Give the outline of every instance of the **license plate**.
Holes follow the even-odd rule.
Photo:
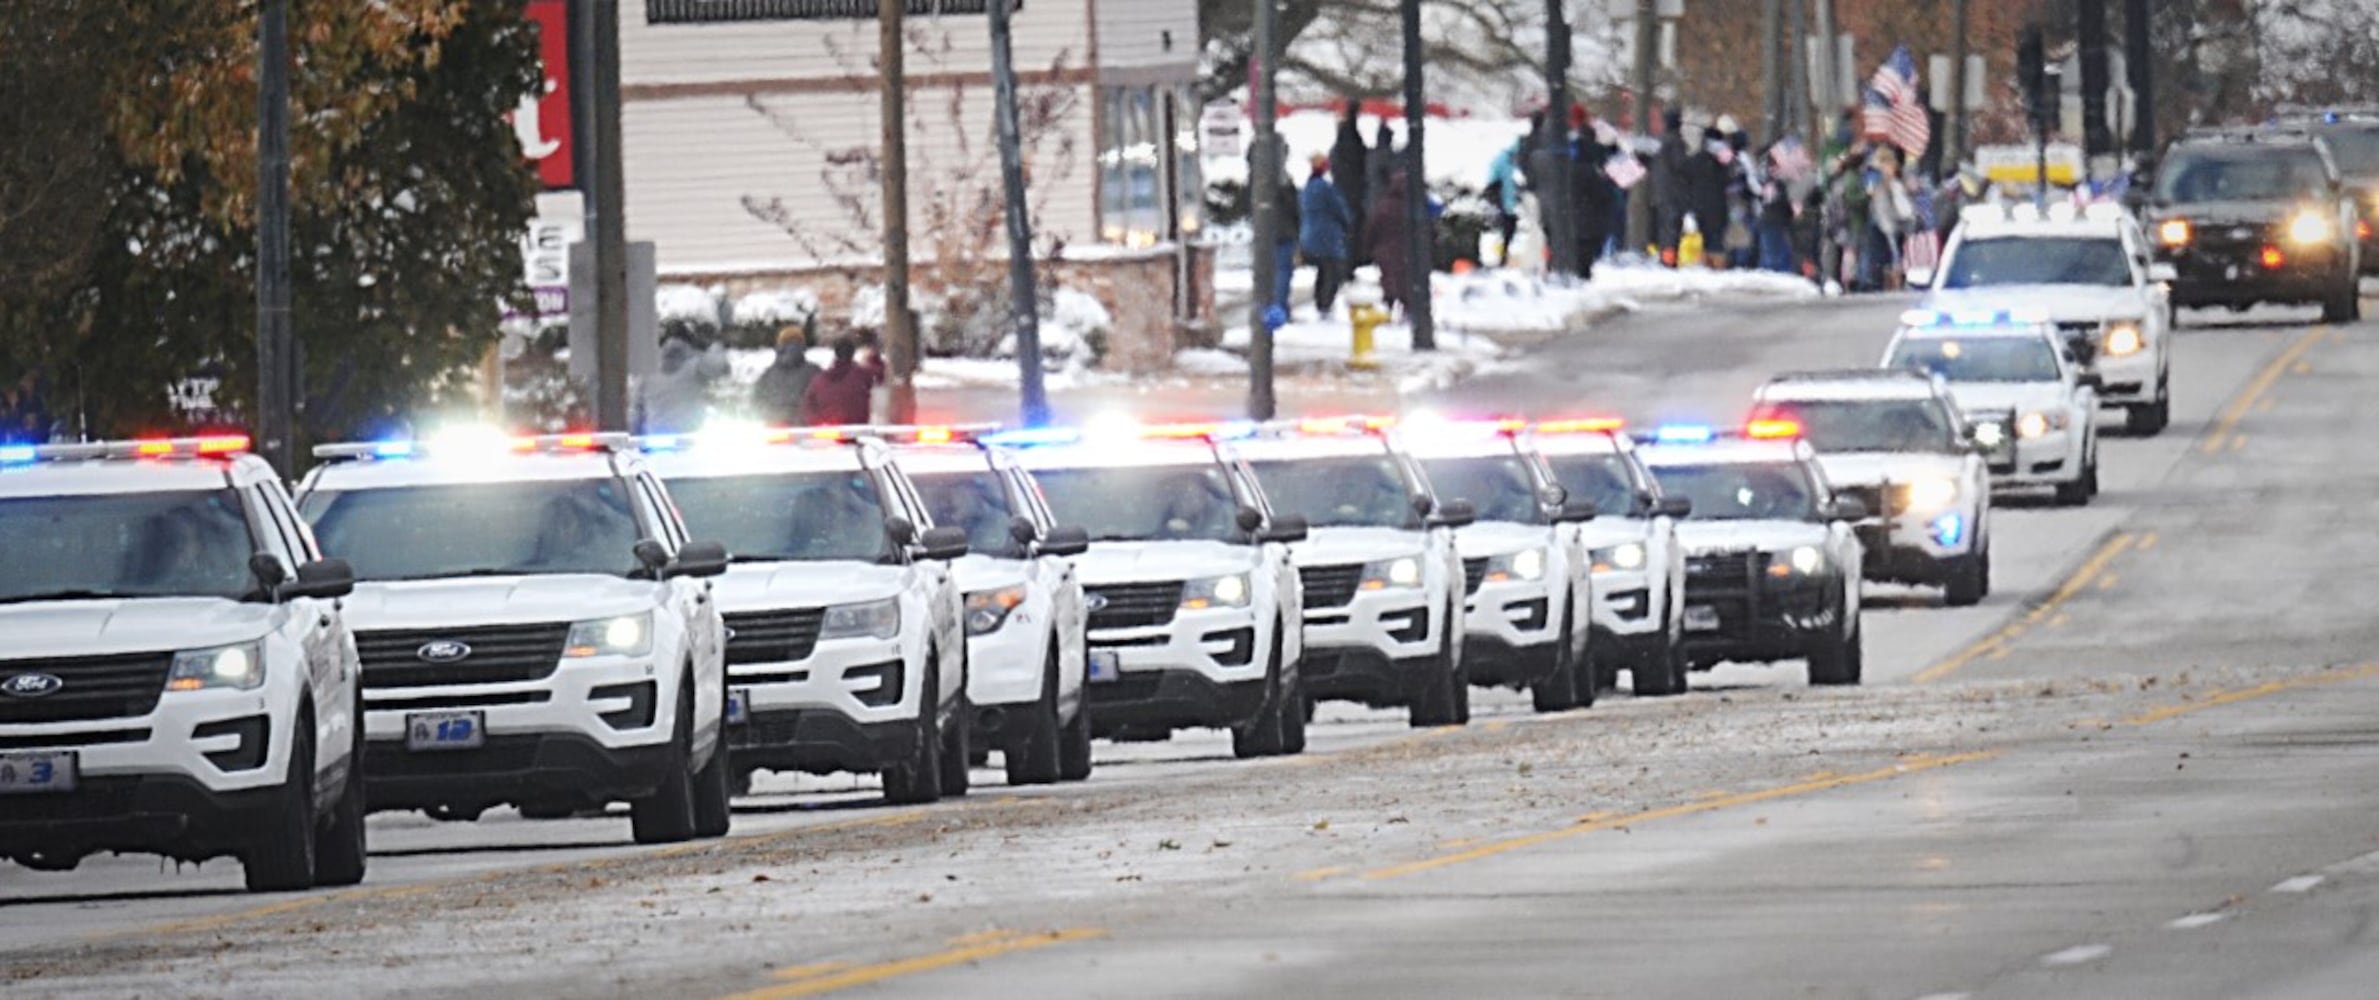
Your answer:
[[[731,689],[728,695],[725,708],[726,720],[729,724],[743,724],[749,720],[750,708],[750,692],[746,689]]]
[[[1113,681],[1120,677],[1120,653],[1112,650],[1091,650],[1088,655],[1088,680],[1095,682]]]
[[[0,794],[36,794],[69,792],[75,789],[78,776],[78,755],[71,751],[0,753]]]
[[[1717,609],[1709,606],[1690,606],[1685,609],[1684,624],[1688,631],[1702,632],[1717,631],[1721,626],[1721,619]]]
[[[477,711],[413,713],[407,716],[407,746],[409,751],[436,751],[478,749],[484,745],[484,713]]]

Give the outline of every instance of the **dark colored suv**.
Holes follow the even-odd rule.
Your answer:
[[[2319,136],[2325,141],[2363,220],[2358,225],[2362,274],[2379,276],[2379,106],[2286,112],[2277,119],[2280,127],[2297,129]]]
[[[2320,304],[2326,321],[2343,322],[2360,317],[2356,284],[2362,250],[2355,236],[2361,217],[2337,170],[2327,142],[2301,132],[2260,130],[2191,133],[2171,145],[2158,165],[2146,217],[2160,258],[2177,268],[2172,301],[2180,307],[2226,306],[2238,310],[2260,303]]]

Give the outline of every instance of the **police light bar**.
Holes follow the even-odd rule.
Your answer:
[[[1591,417],[1544,421],[1540,421],[1532,426],[1536,434],[1616,433],[1625,428],[1625,420],[1614,417]]]
[[[1910,327],[1980,327],[2037,325],[2046,321],[2042,315],[2026,310],[1966,310],[1950,311],[1919,309],[1903,311],[1900,317],[1901,326]]]
[[[985,435],[981,440],[986,444],[1014,448],[1024,448],[1076,444],[1084,440],[1081,431],[1075,428],[1055,427],[1009,429]]]
[[[1716,439],[1717,435],[1715,428],[1704,425],[1662,425],[1653,431],[1651,438],[1654,442],[1664,444],[1699,444],[1708,443]]]
[[[1268,421],[1258,425],[1264,432],[1291,433],[1313,436],[1328,436],[1385,432],[1397,424],[1397,418],[1392,416],[1366,415],[1337,415]]]
[[[251,439],[244,435],[209,435],[193,437],[144,439],[120,441],[40,445],[0,445],[0,466],[18,466],[47,461],[77,461],[119,459],[175,459],[226,458],[251,451]]]
[[[1139,426],[1138,433],[1139,437],[1155,439],[1183,439],[1236,440],[1254,436],[1258,426],[1249,420],[1220,422],[1159,423]]]
[[[1750,420],[1743,431],[1746,437],[1755,440],[1782,440],[1798,438],[1803,434],[1803,427],[1797,420],[1777,418]]]
[[[372,442],[352,442],[318,445],[312,450],[315,457],[325,459],[368,460],[395,460],[431,456],[467,454],[555,454],[577,452],[615,452],[633,449],[638,442],[628,434],[611,432],[579,432],[544,435],[511,435],[489,429],[467,428],[446,432],[427,439],[394,439]]]

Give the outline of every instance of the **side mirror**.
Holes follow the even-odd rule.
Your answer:
[[[1043,555],[1066,557],[1080,556],[1088,550],[1091,541],[1085,529],[1072,526],[1054,526],[1038,542],[1038,552]]]
[[[2150,264],[2148,270],[2149,281],[2167,284],[2177,282],[2178,274],[2176,266],[2167,262],[2156,262]]]
[[[664,578],[711,578],[725,574],[729,564],[729,555],[723,544],[716,542],[690,542],[679,551],[677,558],[663,571]]]
[[[1411,498],[1410,505],[1416,515],[1426,519],[1434,512],[1437,506],[1431,496],[1425,495],[1416,495]]]
[[[1236,524],[1241,532],[1252,535],[1258,533],[1264,526],[1265,520],[1261,511],[1253,507],[1243,506],[1237,509],[1236,518]]]
[[[1538,492],[1538,498],[1543,505],[1549,508],[1560,508],[1568,499],[1568,492],[1566,488],[1557,484],[1543,487]]]
[[[351,565],[343,559],[325,559],[299,567],[295,579],[277,585],[277,593],[283,599],[307,598],[320,599],[337,599],[347,597],[353,592],[355,580]]]
[[[1583,500],[1572,500],[1561,503],[1554,513],[1552,520],[1557,524],[1572,524],[1590,522],[1600,513],[1591,501]]]
[[[918,537],[917,530],[913,522],[901,517],[888,517],[885,522],[885,529],[892,543],[898,546],[908,546],[916,544]]]
[[[633,549],[633,553],[639,565],[648,575],[658,578],[670,565],[671,559],[666,547],[661,542],[651,539],[644,539],[636,543]]]
[[[287,569],[277,556],[267,553],[255,553],[249,560],[249,569],[265,593],[272,593],[289,579]]]
[[[1865,520],[1871,514],[1863,501],[1855,497],[1841,496],[1835,498],[1829,506],[1827,512],[1829,519],[1850,522]]]
[[[1259,540],[1268,543],[1292,543],[1306,540],[1310,533],[1309,523],[1303,516],[1292,514],[1282,514],[1276,516],[1270,525],[1258,535]]]
[[[950,561],[964,557],[969,552],[969,540],[965,530],[954,527],[935,527],[925,531],[917,543],[918,553],[922,558],[935,561]]]
[[[1911,289],[1925,289],[1930,288],[1933,282],[1934,274],[1931,268],[1916,267],[1907,269],[1905,273],[1905,285]]]
[[[1655,515],[1679,519],[1689,517],[1693,509],[1692,498],[1682,495],[1663,495],[1654,506]]]
[[[1020,547],[1028,550],[1041,540],[1039,529],[1031,519],[1022,516],[1012,517],[1009,523],[1009,535]]]
[[[1471,501],[1457,498],[1438,505],[1435,515],[1430,519],[1429,524],[1434,527],[1463,528],[1475,523],[1477,516],[1475,506]]]

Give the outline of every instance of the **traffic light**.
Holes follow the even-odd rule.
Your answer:
[[[2027,27],[2020,39],[2017,57],[2017,75],[2024,94],[2026,113],[2033,126],[2045,132],[2054,119],[2057,97],[2049,88],[2043,34],[2040,26]]]

